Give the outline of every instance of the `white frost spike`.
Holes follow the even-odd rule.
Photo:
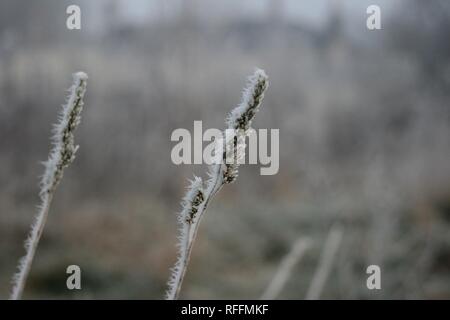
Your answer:
[[[21,298],[36,250],[38,243],[43,231],[52,199],[57,186],[63,177],[63,170],[74,160],[76,152],[78,148],[74,143],[74,132],[80,121],[80,116],[83,106],[83,98],[86,90],[87,76],[84,72],[78,72],[73,75],[73,84],[69,91],[69,96],[58,119],[58,123],[54,126],[52,141],[53,148],[50,152],[48,160],[44,163],[45,167],[45,171],[40,184],[40,198],[41,202],[38,208],[38,212],[32,227],[28,238],[25,242],[26,255],[19,261],[18,272],[13,278],[13,288],[10,299],[16,300]]]
[[[268,87],[268,77],[263,69],[256,69],[253,75],[249,77],[247,85],[243,92],[242,99],[239,105],[231,111],[226,122],[229,129],[242,129],[246,131],[250,126],[255,114],[258,110],[264,97],[264,93]]]
[[[208,178],[202,197],[202,202],[196,206],[195,217],[190,218],[190,205],[195,194],[196,186],[201,185],[201,178],[195,178],[183,202],[184,204],[183,210],[179,216],[179,221],[181,225],[179,241],[179,255],[170,277],[168,290],[166,294],[167,299],[172,300],[178,298],[201,220],[205,213],[210,202],[225,184],[233,182],[237,176],[238,166],[245,157],[245,138],[254,116],[260,105],[266,89],[268,85],[268,78],[263,70],[257,69],[254,74],[250,77],[240,105],[231,112],[227,119],[228,129],[232,129],[236,135],[227,135],[222,132],[222,138],[218,139],[215,145],[213,163],[208,169]],[[232,163],[224,163],[227,159],[227,150],[231,155]]]
[[[83,106],[83,98],[86,90],[87,76],[84,72],[78,72],[73,75],[73,86],[69,89],[70,93],[69,96],[58,119],[59,121],[54,127],[52,140],[53,148],[49,155],[49,159],[44,163],[46,168],[41,183],[41,196],[55,188],[61,179],[63,174],[63,169],[69,165],[74,160],[76,152],[79,148],[74,143],[74,132],[81,119],[81,113]]]

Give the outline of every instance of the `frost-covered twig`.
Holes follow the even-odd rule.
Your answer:
[[[327,278],[332,268],[335,257],[341,243],[343,235],[343,231],[340,226],[334,225],[330,231],[326,240],[320,259],[319,264],[316,270],[309,288],[306,295],[306,300],[315,300],[319,299]]]
[[[285,285],[287,280],[289,279],[295,266],[303,256],[307,249],[309,249],[311,245],[311,241],[309,238],[301,237],[297,239],[289,253],[284,257],[279,266],[273,278],[263,294],[262,293],[261,299],[266,300],[271,300],[276,299]]]
[[[75,154],[78,148],[74,143],[74,132],[80,121],[80,117],[83,106],[83,98],[86,90],[87,76],[84,72],[78,72],[73,75],[73,82],[68,99],[59,117],[58,122],[54,127],[52,141],[53,148],[50,152],[48,160],[44,163],[45,167],[45,171],[40,184],[40,198],[41,202],[39,206],[37,215],[28,238],[25,243],[26,255],[19,261],[18,272],[13,278],[13,288],[10,299],[16,300],[21,298],[37,247],[44,228],[53,196],[57,186],[63,177],[64,168],[70,165],[75,158]]]
[[[187,268],[198,229],[201,220],[206,211],[209,204],[212,199],[224,185],[235,181],[238,174],[238,167],[245,154],[245,137],[249,130],[253,119],[260,106],[266,90],[268,86],[268,78],[263,70],[257,69],[253,75],[249,77],[247,87],[245,88],[241,102],[236,108],[232,110],[226,121],[228,129],[233,129],[234,135],[228,135],[224,133],[221,141],[216,141],[215,156],[214,163],[209,167],[208,174],[209,178],[204,189],[202,179],[195,177],[183,201],[183,209],[179,215],[180,233],[178,247],[178,258],[169,280],[166,295],[167,300],[178,299],[180,291]],[[228,156],[231,150],[231,157]]]

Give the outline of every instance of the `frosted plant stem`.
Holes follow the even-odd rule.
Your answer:
[[[200,223],[212,199],[220,190],[224,185],[234,182],[238,175],[238,168],[241,161],[245,155],[245,137],[251,128],[251,123],[263,100],[264,93],[268,86],[268,80],[267,76],[263,70],[257,69],[253,75],[249,77],[247,86],[244,90],[241,102],[236,108],[231,111],[226,121],[228,128],[234,130],[234,134],[231,138],[222,133],[222,139],[216,142],[214,163],[209,167],[209,179],[206,185],[206,191],[203,190],[203,182],[201,178],[195,177],[182,201],[182,210],[178,216],[178,220],[180,227],[180,235],[178,238],[178,256],[176,264],[172,269],[171,275],[168,284],[168,289],[166,293],[166,299],[171,300],[178,299],[183,281],[186,274],[187,269]],[[234,159],[231,163],[224,161],[231,150]]]
[[[172,300],[174,299],[177,300],[181,289],[181,285],[183,282],[187,269],[188,264],[189,264],[191,252],[192,252],[193,240],[192,242],[188,239],[190,239],[191,227],[189,227],[188,230],[188,237],[186,237],[185,242],[186,240],[185,246],[186,244],[187,250],[183,253],[183,257],[180,266],[179,276],[176,282],[175,287],[175,292],[173,293],[173,297],[168,298]]]
[[[330,272],[332,268],[335,257],[341,243],[343,235],[343,231],[340,227],[335,225],[332,228],[329,233],[320,258],[319,264],[314,274],[313,279],[309,288],[306,295],[306,300],[315,300],[319,299],[324,286]]]
[[[173,297],[168,299],[178,299],[181,288],[187,269],[192,251],[198,231],[201,219],[206,212],[208,204],[214,196],[221,188],[224,184],[221,184],[214,193],[208,195],[204,205],[201,212],[199,212],[198,218],[197,222],[193,225],[189,226],[188,231],[188,237],[186,237],[187,245],[186,243],[187,250],[185,251],[182,265],[180,266],[181,268],[179,279],[175,285],[175,291]]]
[[[304,254],[310,247],[311,243],[309,238],[301,237],[295,242],[290,251],[284,258],[281,262],[275,275],[261,297],[261,299],[266,300],[272,300],[277,298],[291,275],[294,268],[296,264],[300,261]]]
[[[86,90],[87,76],[84,72],[78,72],[73,75],[73,84],[70,90],[69,96],[60,116],[58,122],[54,127],[54,134],[52,138],[52,143],[53,147],[50,152],[48,160],[45,163],[45,171],[40,184],[40,206],[28,238],[25,243],[26,255],[20,260],[18,268],[18,273],[13,276],[13,287],[10,299],[15,300],[21,299],[36,251],[40,239],[44,229],[53,197],[57,187],[63,176],[64,169],[73,162],[78,147],[74,143],[74,132],[80,122],[83,105],[83,98]]]
[[[29,246],[26,255],[21,262],[22,267],[17,277],[17,281],[12,293],[11,298],[13,300],[21,299],[22,294],[24,289],[27,278],[30,271],[33,259],[41,236],[46,222],[50,206],[52,201],[53,195],[51,194],[47,194],[42,201],[35,223],[35,227],[33,227],[29,238]]]

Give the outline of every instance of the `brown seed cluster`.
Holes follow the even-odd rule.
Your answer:
[[[75,144],[74,135],[75,130],[80,122],[82,109],[84,104],[83,99],[86,89],[87,81],[85,77],[79,77],[74,85],[73,91],[74,97],[70,106],[67,106],[70,110],[67,116],[67,121],[58,131],[54,138],[56,145],[53,158],[56,160],[53,177],[48,177],[49,180],[47,184],[46,192],[51,193],[55,190],[62,178],[64,169],[72,163],[75,158],[75,154],[78,148]],[[64,122],[64,117],[60,120]]]
[[[196,215],[196,214],[198,211],[198,207],[203,203],[204,199],[204,195],[202,191],[198,189],[197,193],[193,199],[191,203],[191,207],[188,213],[188,217],[186,218],[186,222],[190,224],[192,224]]]
[[[267,78],[260,75],[259,74],[251,93],[251,99],[249,99],[248,104],[246,109],[236,120],[235,129],[240,129],[245,131],[250,128],[251,122],[255,115],[261,102],[264,97],[264,93],[268,86]]]

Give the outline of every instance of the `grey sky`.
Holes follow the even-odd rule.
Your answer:
[[[382,15],[389,14],[393,7],[400,4],[403,0],[283,0],[211,0],[207,1],[199,0],[134,0],[130,1],[122,0],[117,0],[118,6],[120,13],[120,18],[123,22],[140,24],[155,21],[158,19],[169,19],[180,12],[184,2],[191,1],[191,5],[198,16],[203,19],[221,20],[239,16],[246,16],[255,18],[267,15],[267,10],[270,6],[270,1],[275,1],[283,5],[283,14],[287,19],[315,27],[320,27],[326,22],[330,12],[333,8],[337,8],[346,19],[349,25],[363,23],[367,16],[366,9],[369,5],[374,4],[379,5],[382,10]],[[101,14],[105,4],[110,0],[98,0],[100,1],[90,2],[91,7],[89,14],[90,18],[97,17],[88,24],[95,29],[103,25]]]

